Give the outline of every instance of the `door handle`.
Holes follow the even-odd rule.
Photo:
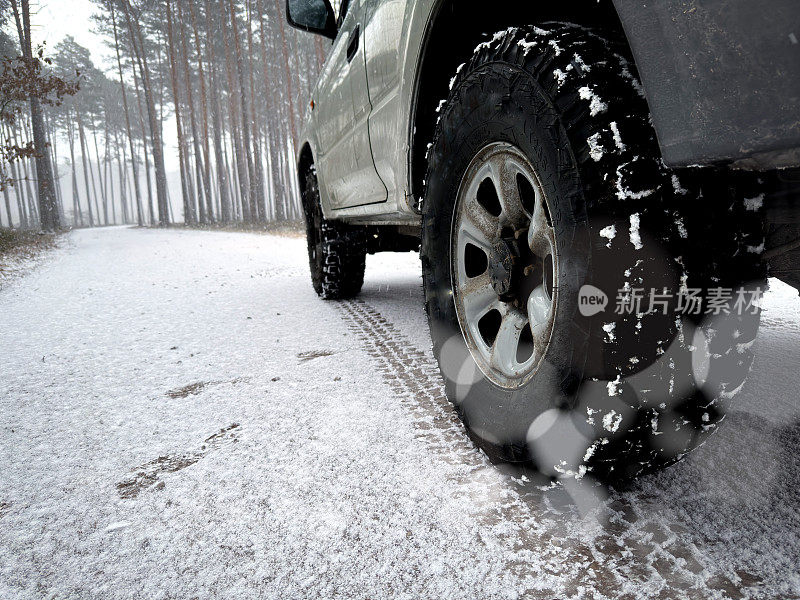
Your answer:
[[[356,25],[356,26],[349,39],[347,51],[347,58],[348,62],[352,62],[358,51],[359,47],[360,29],[360,25]]]

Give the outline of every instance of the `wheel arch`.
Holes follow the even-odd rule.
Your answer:
[[[410,193],[415,198],[422,198],[426,168],[427,146],[432,140],[436,122],[436,109],[440,101],[448,96],[448,83],[458,67],[469,59],[477,45],[486,40],[488,35],[505,28],[554,21],[564,21],[602,30],[606,36],[612,35],[628,43],[614,5],[609,1],[590,3],[580,0],[565,0],[560,3],[537,3],[514,0],[497,0],[494,9],[488,15],[483,0],[436,0],[423,33],[420,53],[417,60],[415,81],[412,92],[409,125],[409,151],[408,160]]]
[[[301,202],[305,211],[308,212],[308,208],[306,205],[306,182],[305,175],[313,167],[315,163],[313,151],[309,142],[305,142],[302,147],[298,155],[297,170],[298,182]]]

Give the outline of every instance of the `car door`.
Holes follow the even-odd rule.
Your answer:
[[[403,61],[402,48],[414,3],[414,0],[363,0],[366,6],[365,28],[366,77],[372,109],[369,119],[370,142],[376,171],[386,186],[389,197],[397,197],[398,191],[404,191],[403,158],[407,142],[407,133],[403,127],[403,108],[400,93]]]
[[[351,0],[340,26],[339,32],[334,42],[330,57],[325,66],[314,99],[314,106],[317,134],[317,166],[322,183],[327,191],[331,208],[338,209],[386,201],[386,190],[375,170],[369,143],[368,118],[371,109],[367,89],[365,59],[362,39],[364,8],[363,0]]]
[[[321,182],[327,191],[331,207],[336,208],[351,205],[357,196],[352,185],[353,174],[357,171],[356,154],[354,144],[354,132],[355,115],[351,82],[353,78],[363,76],[356,62],[355,69],[352,58],[348,56],[353,37],[359,35],[360,27],[354,11],[348,10],[342,21],[329,58],[326,62],[312,101],[317,138],[317,148],[316,165]]]
[[[353,142],[356,160],[356,170],[352,175],[351,185],[357,192],[357,197],[353,198],[353,203],[346,206],[357,206],[385,202],[387,198],[387,190],[375,167],[371,143],[370,118],[373,108],[369,93],[366,62],[365,42],[366,38],[368,14],[368,0],[351,0],[350,10],[357,19],[356,34],[352,34],[350,50],[352,55],[351,70],[351,89],[354,111]]]

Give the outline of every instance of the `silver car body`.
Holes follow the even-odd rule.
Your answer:
[[[590,0],[566,0],[556,3],[499,2],[485,13],[475,0],[351,0],[313,95],[302,136],[300,152],[310,146],[318,176],[323,213],[328,218],[377,225],[419,225],[416,210],[422,175],[418,155],[425,154],[414,134],[419,72],[433,60],[450,67],[459,56],[434,56],[426,39],[452,35],[453,53],[464,53],[479,43],[466,32],[440,25],[441,6],[456,7],[480,28],[501,27],[504,20],[487,18],[548,6],[561,8],[562,18],[580,23],[590,6],[608,7],[606,18],[622,25],[644,87],[665,164],[672,167],[728,164],[751,170],[800,166],[800,64],[796,31],[800,31],[800,11],[797,0],[763,0],[759,2],[712,2],[687,12],[684,0],[658,0],[643,7],[641,0],[615,0],[601,4]],[[426,97],[426,111],[441,99]]]

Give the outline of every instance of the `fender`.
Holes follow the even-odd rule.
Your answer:
[[[800,165],[800,3],[796,0],[613,0],[640,74],[665,162],[670,166],[725,164],[756,170]]]

